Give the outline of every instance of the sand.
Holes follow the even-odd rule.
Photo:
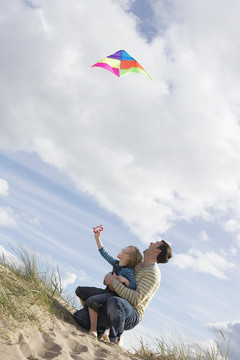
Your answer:
[[[63,307],[57,316],[46,313],[35,305],[33,305],[31,310],[35,317],[21,324],[13,319],[9,319],[9,325],[4,324],[0,318],[0,360],[39,360],[44,359],[67,360],[130,360],[129,353],[121,347],[100,340],[94,339],[72,319],[71,312]]]

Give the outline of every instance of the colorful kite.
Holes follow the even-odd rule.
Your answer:
[[[107,70],[108,70],[114,74],[119,77],[124,76],[125,74],[133,72],[140,73],[151,79],[151,78],[138,62],[133,58],[125,51],[121,50],[101,60],[97,63],[91,66],[94,67],[101,67]]]

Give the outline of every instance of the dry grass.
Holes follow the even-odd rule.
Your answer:
[[[227,349],[228,349],[226,355],[221,348],[217,341],[213,346],[206,347],[198,343],[186,344],[178,335],[178,339],[175,344],[174,342],[169,343],[163,339],[156,339],[156,344],[154,352],[150,349],[153,348],[146,344],[141,339],[140,347],[135,350],[134,359],[145,360],[227,360],[231,360],[228,354],[229,350],[229,343]],[[222,334],[222,335],[224,339],[224,335]]]
[[[18,323],[21,324],[28,320],[42,322],[38,317],[36,309],[39,308],[44,309],[44,314],[56,314],[58,310],[56,302],[65,304],[67,309],[68,305],[67,303],[63,298],[63,291],[61,285],[61,279],[57,268],[56,272],[53,268],[50,272],[42,272],[37,261],[35,254],[27,251],[18,245],[17,250],[13,250],[18,255],[19,262],[9,262],[3,257],[0,258],[0,316],[2,323],[9,325]]]

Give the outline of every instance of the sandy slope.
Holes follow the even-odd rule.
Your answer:
[[[37,306],[33,306],[31,310],[35,314],[33,319],[27,321],[24,325],[16,322],[11,318],[7,327],[0,318],[0,360],[37,360],[46,359],[69,360],[130,360],[129,353],[122,348],[118,346],[91,338],[83,329],[72,320],[71,313],[58,302],[59,312],[59,316],[45,314],[44,310],[39,309]]]

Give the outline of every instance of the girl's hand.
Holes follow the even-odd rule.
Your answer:
[[[121,276],[117,276],[117,279],[121,282],[119,283],[124,283],[128,288],[130,284],[129,283],[128,279],[120,275]]]
[[[94,232],[95,240],[98,241],[100,240],[100,236],[101,234],[100,230],[97,230]]]
[[[94,235],[98,248],[99,249],[103,248],[103,245],[100,238],[101,232],[101,230],[97,229],[98,230],[94,231]]]

